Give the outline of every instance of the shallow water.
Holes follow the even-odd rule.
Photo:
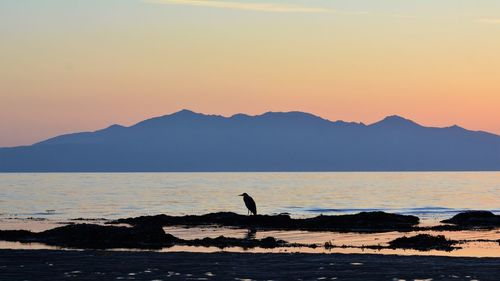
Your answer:
[[[498,241],[500,237],[500,230],[441,231],[396,232],[376,233],[349,233],[327,232],[289,231],[256,231],[252,233],[245,229],[240,229],[220,227],[164,227],[166,232],[180,238],[187,239],[193,239],[209,237],[214,238],[222,235],[228,237],[262,239],[268,237],[273,237],[287,241],[291,243],[312,244],[318,245],[314,248],[308,247],[281,247],[270,249],[258,248],[225,247],[227,248],[177,245],[156,250],[132,249],[111,249],[115,251],[143,251],[176,252],[201,252],[205,253],[220,252],[276,253],[335,253],[354,254],[358,253],[392,255],[410,255],[472,257],[500,257],[500,245]],[[364,246],[387,246],[388,242],[399,237],[416,235],[423,233],[434,235],[444,235],[448,239],[458,240],[465,242],[457,244],[458,248],[452,251],[433,250],[425,251],[406,249],[371,249]],[[0,249],[67,249],[62,247],[51,246],[39,243],[25,243],[0,241]],[[324,242],[329,242],[335,246],[328,248],[324,247]],[[474,241],[479,239],[485,239],[490,241]],[[35,225],[42,222],[37,221]]]
[[[86,173],[0,174],[0,229],[26,229],[34,231],[41,231],[60,226],[75,218],[105,218],[110,219],[163,213],[177,215],[229,211],[245,214],[246,210],[239,194],[246,191],[257,200],[258,211],[262,214],[290,213],[294,217],[308,217],[323,214],[343,214],[378,210],[419,216],[422,220],[421,225],[432,225],[463,210],[481,209],[500,213],[500,172],[411,172],[407,173]],[[318,253],[375,253],[380,254],[500,257],[500,245],[496,242],[471,242],[460,245],[462,249],[449,252],[382,249],[352,248],[335,247],[327,250],[322,245],[328,241],[337,246],[347,245],[355,247],[370,245],[387,245],[388,241],[404,235],[414,235],[418,233],[403,233],[395,232],[366,234],[348,233],[294,231],[259,231],[252,233],[245,229],[206,227],[193,228],[169,227],[165,231],[183,239],[224,236],[241,238],[248,237],[261,239],[270,236],[293,243],[318,244],[318,248],[243,249],[235,247],[222,249],[233,252],[295,252]],[[500,230],[485,231],[435,232],[418,232],[436,235],[441,234],[454,240],[500,239]],[[59,248],[35,243],[28,244],[0,241],[0,248],[41,249],[57,249]],[[221,249],[212,247],[173,246],[160,251],[217,252]],[[92,220],[85,223],[104,223],[104,220]]]
[[[366,173],[350,172],[346,173],[326,172],[322,173],[30,173],[22,174],[8,173],[0,174],[0,218],[25,218],[30,217],[60,220],[75,218],[118,218],[142,215],[164,213],[176,215],[185,214],[200,214],[219,211],[230,211],[245,214],[246,210],[238,193],[247,192],[256,200],[259,214],[289,213],[293,216],[314,216],[320,214],[338,214],[380,210],[405,214],[413,214],[425,219],[437,220],[449,217],[462,210],[479,209],[500,212],[500,172],[384,172]]]

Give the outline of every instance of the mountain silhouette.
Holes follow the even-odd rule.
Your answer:
[[[302,112],[270,112],[256,116],[238,114],[228,117],[200,114],[186,109],[172,114],[145,120],[129,127],[114,125],[98,131],[62,135],[28,146],[0,148],[0,172],[88,172],[167,171],[403,171],[500,170],[500,136],[484,132],[467,130],[457,126],[442,128],[425,127],[399,116],[390,116],[371,125],[360,123],[337,121],[333,122],[311,114]]]

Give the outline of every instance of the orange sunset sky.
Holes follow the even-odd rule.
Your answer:
[[[5,0],[0,2],[0,146],[26,145],[63,133],[101,129],[115,123],[129,125],[150,117],[167,114],[186,108],[199,112],[229,116],[236,113],[260,114],[266,111],[306,111],[329,119],[372,123],[388,115],[398,114],[427,126],[448,126],[456,124],[471,130],[482,130],[500,134],[500,1],[454,0],[323,0],[291,1],[89,0],[56,0],[34,1]]]

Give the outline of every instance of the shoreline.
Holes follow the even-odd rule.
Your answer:
[[[297,280],[298,275],[303,280],[419,280],[495,280],[500,272],[500,258],[481,258],[385,255],[361,254],[281,254],[229,253],[225,252],[211,253],[172,252],[168,253],[123,251],[75,250],[0,250],[0,280],[58,280],[62,279],[85,280],[95,279],[106,280],[134,279],[139,280]]]
[[[182,251],[198,253],[217,253],[223,251],[237,253],[303,253],[330,254],[334,253],[353,254],[402,255],[473,257],[490,257],[499,258],[500,238],[498,230],[500,217],[490,212],[476,211],[458,214],[447,220],[441,221],[452,223],[445,226],[419,227],[419,217],[377,212],[335,216],[320,216],[307,219],[294,219],[287,215],[270,215],[245,216],[227,212],[182,216],[155,215],[114,220],[92,220],[76,219],[61,225],[54,225],[46,220],[29,222],[50,228],[43,231],[32,231],[20,230],[23,224],[15,223],[9,226],[13,230],[0,230],[0,249],[45,249],[49,250],[84,249],[150,250],[158,252],[171,252]]]

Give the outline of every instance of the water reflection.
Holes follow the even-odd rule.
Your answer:
[[[243,239],[262,239],[268,237],[272,237],[293,243],[302,244],[316,244],[318,248],[295,247],[268,249],[257,248],[251,249],[246,249],[235,247],[229,247],[222,249],[215,247],[174,246],[160,250],[169,252],[174,251],[209,252],[227,251],[231,252],[274,253],[291,253],[295,252],[308,253],[365,253],[384,254],[417,255],[462,256],[485,257],[500,257],[500,230],[436,231],[423,231],[403,233],[399,232],[373,233],[344,233],[321,231],[307,231],[259,230],[252,228],[247,229],[241,228],[215,227],[206,226],[204,227],[164,227],[165,232],[186,240],[201,239],[206,237],[215,238],[219,236],[231,237]],[[443,235],[450,240],[465,240],[472,241],[457,245],[463,248],[449,252],[441,251],[426,251],[387,249],[371,249],[365,247],[376,245],[386,246],[388,242],[404,235],[412,236],[418,234]],[[61,223],[48,220],[5,220],[0,222],[2,229],[29,229],[37,232],[61,226]],[[39,243],[25,243],[0,241],[0,249],[65,249],[58,247],[49,246]],[[104,224],[105,221],[78,221],[84,223],[93,223]],[[331,246],[325,248],[325,242],[330,242]],[[490,242],[494,239],[498,242]],[[129,251],[132,249],[120,249]]]
[[[298,253],[333,254],[337,253],[350,254],[373,254],[396,255],[403,255],[408,256],[412,255],[435,256],[470,257],[500,257],[498,243],[488,242],[476,242],[460,245],[464,248],[448,252],[435,250],[425,251],[395,249],[379,249],[357,248],[335,248],[327,249],[320,247],[316,248],[300,247],[289,247],[269,249],[258,248],[246,249],[238,247],[227,247],[223,249],[215,247],[209,247],[187,246],[178,245],[158,250],[130,249],[112,249],[108,251],[144,251],[167,252],[196,252],[205,253],[228,252],[263,253]],[[38,243],[25,243],[0,241],[0,249],[24,249],[39,250],[43,249],[52,250],[75,250],[66,248],[50,246]]]
[[[254,239],[256,238],[257,230],[254,228],[249,228],[248,230],[245,238],[248,239]]]

